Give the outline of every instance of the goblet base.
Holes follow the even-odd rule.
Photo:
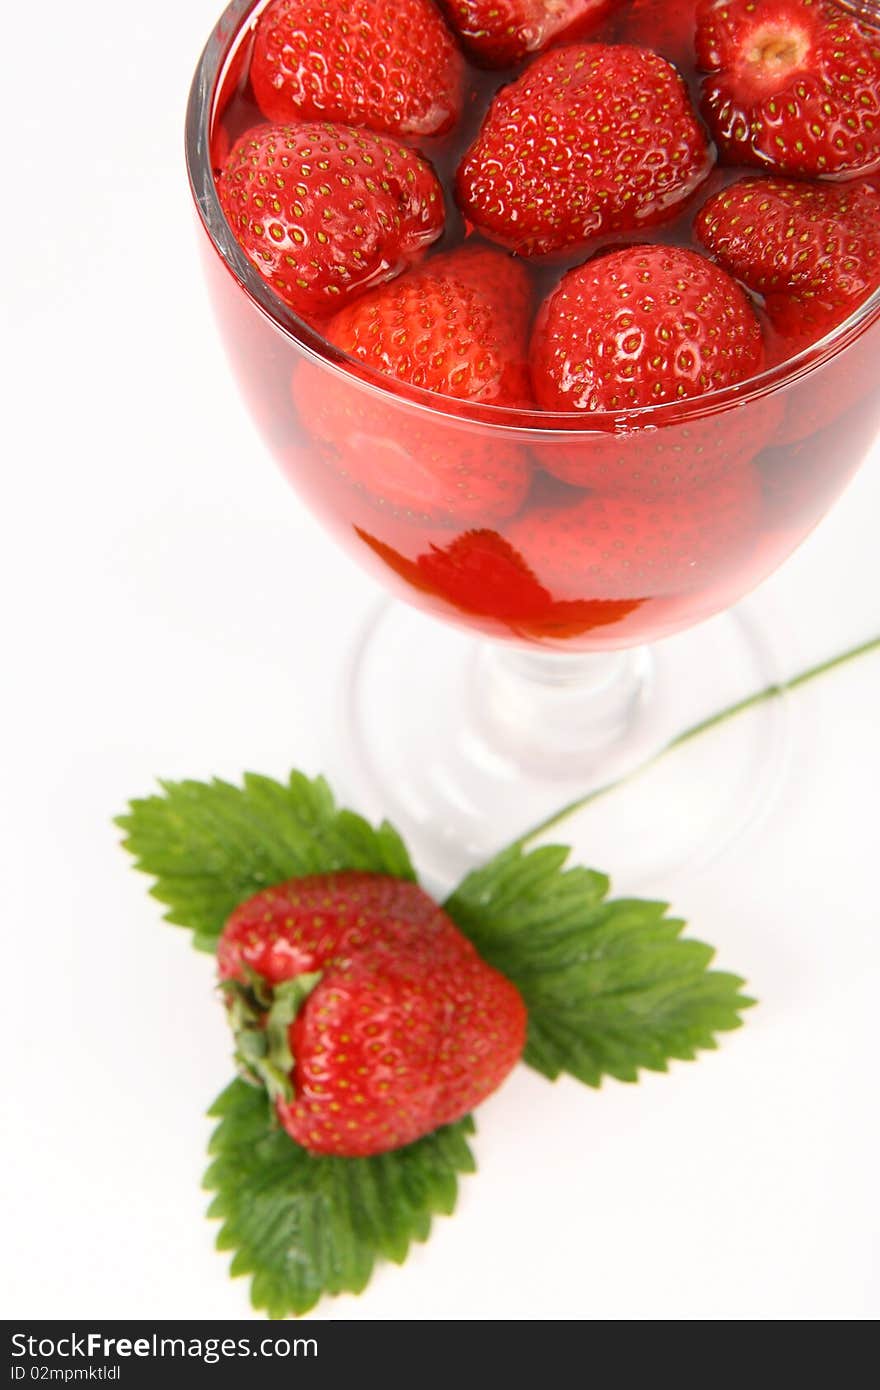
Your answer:
[[[353,655],[342,709],[341,770],[349,800],[375,818],[388,818],[406,838],[422,879],[437,892],[449,888],[465,873],[572,802],[637,772],[690,727],[780,679],[768,644],[745,608],[723,614],[681,634],[633,651],[567,655],[479,640],[401,605],[385,604],[369,622]],[[627,787],[599,797],[556,834],[559,841],[583,845],[588,861],[612,873],[618,888],[638,889],[713,857],[766,810],[780,781],[786,751],[786,700],[781,695],[664,758]]]

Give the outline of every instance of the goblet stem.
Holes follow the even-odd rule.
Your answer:
[[[471,675],[470,712],[474,727],[493,751],[544,773],[557,769],[570,775],[576,767],[589,775],[598,759],[607,757],[609,750],[628,734],[651,690],[652,658],[647,648],[597,654],[572,654],[523,650],[486,642],[476,647]]]

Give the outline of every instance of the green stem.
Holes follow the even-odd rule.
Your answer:
[[[523,848],[564,821],[617,789],[634,781],[663,760],[671,753],[712,729],[723,724],[757,705],[795,690],[828,673],[880,648],[880,635],[840,653],[799,673],[787,681],[772,684],[710,716],[676,736],[649,759],[625,775],[601,786],[565,806],[517,839],[510,848]]]

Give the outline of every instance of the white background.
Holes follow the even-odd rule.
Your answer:
[[[229,1280],[198,1187],[209,1126],[202,1113],[230,1073],[225,1026],[213,997],[210,963],[167,925],[119,848],[111,817],[156,777],[321,769],[339,666],[376,590],[318,531],[274,470],[235,394],[202,291],[182,159],[182,122],[189,77],[220,0],[124,7],[101,0],[84,7],[50,1],[39,9],[19,5],[5,22],[3,292],[9,308],[3,425],[4,715],[2,723],[4,984],[3,1309],[6,1317],[248,1317],[246,1284]],[[772,815],[710,868],[655,885],[720,952],[721,963],[746,975],[763,1004],[717,1053],[634,1087],[550,1085],[521,1069],[480,1115],[479,1175],[464,1182],[459,1210],[402,1269],[383,1267],[365,1296],[323,1305],[316,1318],[867,1319],[880,1313],[877,1261],[878,1209],[877,1028],[880,958],[877,862],[880,660],[872,657],[797,696],[792,769]],[[880,454],[875,454],[833,515],[759,597],[785,668],[792,671],[880,629],[877,550]]]

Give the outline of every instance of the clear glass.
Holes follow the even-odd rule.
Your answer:
[[[364,795],[404,824],[439,877],[448,871],[446,846],[464,844],[475,859],[565,800],[573,789],[604,781],[682,727],[685,704],[675,691],[701,689],[706,711],[775,677],[766,645],[740,622],[723,620],[689,631],[731,607],[781,564],[815,526],[862,461],[880,426],[876,360],[880,345],[880,295],[876,294],[828,337],[742,387],[618,417],[592,416],[588,430],[577,417],[459,403],[394,383],[353,363],[280,303],[238,247],[220,209],[213,174],[225,134],[219,122],[246,66],[246,35],[266,0],[234,0],[223,14],[199,63],[188,108],[186,142],[189,175],[201,225],[205,269],[224,342],[250,409],[286,476],[319,519],[398,599],[468,634],[467,640],[402,614],[373,631],[374,660],[362,655],[348,691],[349,777],[358,769]],[[560,522],[559,553],[531,559],[528,522],[540,513]],[[645,560],[639,541],[647,509],[668,543],[662,567]],[[506,501],[487,506],[466,481],[490,469],[507,480]],[[632,491],[597,509],[594,495],[611,467],[633,477]],[[773,758],[761,741],[735,756],[755,762],[755,785],[772,779]],[[705,795],[714,812],[732,778],[709,759]],[[387,742],[383,726],[406,754],[380,762],[370,751]],[[400,495],[402,479],[411,502],[404,512],[387,504],[386,493]],[[680,479],[674,494],[663,493],[670,472]],[[369,460],[370,488],[358,483]],[[433,502],[422,505],[425,480]],[[697,521],[690,505],[700,492]]]

